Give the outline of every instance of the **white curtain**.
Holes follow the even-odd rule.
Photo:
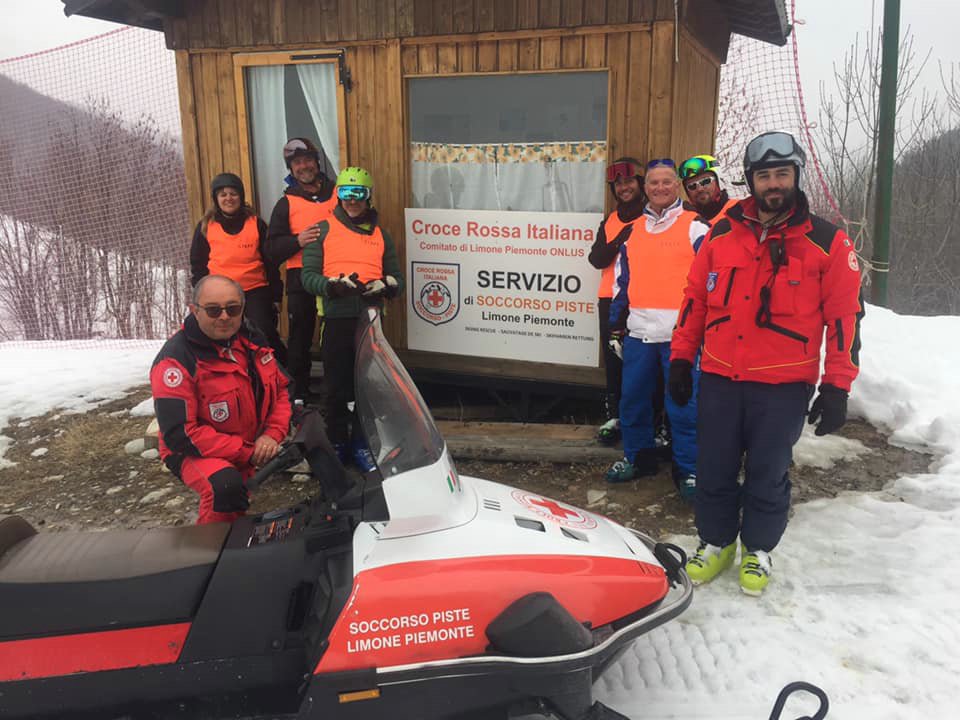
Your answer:
[[[286,140],[286,112],[284,96],[284,66],[263,66],[247,68],[249,100],[248,104],[253,148],[253,159],[256,190],[256,210],[267,223],[274,205],[285,189],[284,179],[288,173],[282,155],[282,148]]]
[[[299,80],[310,111],[311,117],[317,129],[318,139],[332,167],[334,178],[340,169],[337,99],[337,64],[324,62],[313,64],[300,64],[296,65]]]
[[[606,149],[604,142],[558,143],[465,145],[413,143],[411,149],[411,179],[414,207],[557,212],[603,212],[607,187],[605,181]]]

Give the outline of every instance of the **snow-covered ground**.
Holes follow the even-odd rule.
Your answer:
[[[942,455],[928,474],[901,477],[882,493],[852,493],[799,506],[774,557],[774,574],[765,596],[754,600],[739,593],[735,570],[696,591],[692,607],[677,620],[642,637],[597,683],[597,697],[635,720],[661,718],[722,718],[765,719],[780,687],[800,678],[824,687],[831,699],[830,720],[881,720],[958,717],[955,698],[960,694],[960,397],[960,317],[907,318],[870,306],[863,324],[862,372],[850,397],[850,411],[890,430],[894,442],[931,447]],[[84,412],[101,400],[121,397],[125,389],[145,382],[157,345],[110,343],[99,349],[55,349],[51,346],[0,346],[0,432],[12,417],[32,417],[60,407],[66,412]],[[816,438],[806,432],[795,452],[797,461],[828,468],[835,458],[864,453],[862,444],[836,437]],[[814,703],[789,703],[784,718],[813,713]],[[693,536],[672,539],[692,551],[697,542]],[[0,466],[7,441],[0,435]]]
[[[740,594],[735,569],[696,591],[691,608],[674,622],[643,637],[597,683],[598,698],[632,718],[767,718],[777,690],[790,681],[804,679],[822,687],[831,699],[831,720],[881,720],[960,717],[956,704],[960,688],[960,438],[960,317],[919,318],[902,316],[870,306],[862,328],[861,372],[850,398],[850,411],[890,430],[894,442],[932,447],[944,455],[927,474],[901,477],[879,494],[852,493],[799,506],[774,557],[774,573],[765,596],[757,600]],[[795,452],[798,460],[823,466],[844,449],[832,437],[816,438],[806,432]],[[784,719],[812,713],[817,704],[812,701],[788,704]],[[696,546],[695,537],[672,538],[691,552]]]
[[[38,416],[57,408],[68,414],[87,412],[103,402],[124,397],[126,389],[148,383],[149,367],[163,342],[109,340],[101,343],[86,341],[73,348],[50,342],[16,343],[0,343],[0,433],[9,424],[11,418],[25,418]],[[3,457],[11,439],[0,434],[0,467],[12,464]]]

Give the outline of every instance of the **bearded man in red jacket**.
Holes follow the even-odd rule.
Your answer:
[[[279,364],[266,340],[243,324],[244,292],[238,283],[222,275],[207,275],[194,287],[194,299],[182,328],[168,340],[154,360],[150,380],[160,432],[160,456],[171,471],[201,496],[197,523],[230,522],[243,514],[250,504],[245,481],[261,466],[276,455],[288,431],[291,415],[287,375]]]
[[[734,206],[712,226],[692,264],[672,342],[668,389],[676,403],[683,405],[693,393],[692,364],[702,347],[697,422],[698,453],[695,510],[700,546],[685,568],[694,583],[708,582],[733,563],[738,535],[741,543],[740,587],[747,595],[761,595],[772,571],[770,555],[786,529],[790,502],[789,465],[818,379],[819,393],[808,414],[818,436],[834,432],[846,422],[848,392],[859,371],[861,301],[859,264],[853,245],[844,231],[811,213],[800,183],[806,154],[790,134],[773,131],[754,138],[745,149],[744,170],[752,195]],[[742,486],[737,482],[742,465],[745,473]],[[825,350],[821,375],[821,344]]]

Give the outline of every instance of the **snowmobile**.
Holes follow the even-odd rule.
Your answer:
[[[364,476],[341,465],[317,415],[306,413],[292,442],[249,482],[254,487],[279,470],[305,460],[320,487],[313,497],[294,506],[210,525],[89,532],[39,533],[20,516],[0,516],[0,717],[286,718],[290,720],[440,720],[552,716],[560,720],[623,718],[592,698],[593,681],[637,637],[683,613],[693,597],[682,550],[592,513],[535,493],[459,474],[420,394],[384,336],[374,310],[357,327],[354,409],[378,467]]]

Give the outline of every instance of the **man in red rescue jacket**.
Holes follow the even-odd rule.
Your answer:
[[[775,132],[762,134],[748,144],[744,159],[744,172],[752,194],[716,221],[692,264],[672,344],[669,390],[677,403],[686,402],[692,392],[691,367],[702,346],[698,404],[698,479],[694,510],[701,545],[686,567],[694,583],[708,582],[733,563],[738,533],[741,545],[740,587],[747,595],[760,595],[767,585],[772,565],[769,557],[786,528],[790,501],[789,465],[816,382],[821,385],[808,417],[818,436],[834,432],[845,423],[848,391],[859,370],[860,270],[852,243],[843,231],[810,212],[805,195],[798,189],[806,155],[790,134]],[[826,336],[823,374],[819,372],[825,328]],[[746,476],[742,487],[737,483],[742,462]]]
[[[238,283],[222,275],[208,275],[199,280],[194,290],[194,302],[182,328],[167,341],[153,362],[150,380],[160,432],[160,456],[171,471],[201,496],[197,524],[232,521],[250,506],[245,481],[259,467],[276,455],[288,430],[291,414],[287,377],[263,337],[253,335],[242,323],[244,295]]]
[[[317,315],[315,298],[303,288],[301,281],[303,248],[317,240],[319,223],[327,219],[338,202],[333,193],[334,183],[322,172],[320,150],[308,138],[292,138],[283,147],[283,157],[294,183],[277,203],[272,211],[268,230],[267,253],[271,261],[279,265],[286,262],[286,285],[288,321],[287,366],[293,379],[295,399],[306,401],[309,396],[311,350]]]

